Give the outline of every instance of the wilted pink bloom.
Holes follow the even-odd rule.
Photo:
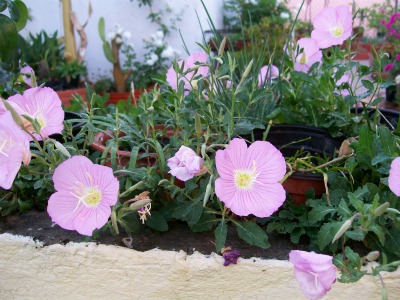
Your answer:
[[[389,187],[392,192],[397,196],[400,197],[400,157],[397,157],[392,161],[389,173],[388,182]]]
[[[45,87],[43,88],[35,87],[26,90],[23,95],[17,94],[8,98],[9,102],[21,117],[27,130],[34,132],[34,128],[30,122],[22,116],[24,114],[36,119],[41,126],[40,135],[36,134],[34,136],[39,140],[43,139],[40,137],[46,138],[50,135],[63,131],[64,112],[61,106],[61,101],[58,95],[51,88]]]
[[[336,274],[337,268],[332,263],[333,257],[328,255],[318,254],[314,252],[308,252],[297,250],[292,250],[289,254],[289,260],[294,266],[294,274],[304,295],[311,300],[321,299],[331,288],[332,284],[336,281]]]
[[[203,163],[202,158],[198,156],[192,149],[185,146],[181,146],[174,156],[168,160],[167,164],[170,169],[172,169],[168,172],[180,180],[186,181],[194,177],[198,173],[200,173]]]
[[[185,90],[189,91],[193,88],[197,88],[197,80],[193,80],[193,77],[200,75],[205,78],[209,73],[209,68],[206,66],[198,66],[198,63],[206,63],[208,58],[207,53],[199,51],[200,52],[195,52],[188,57],[185,61],[179,61],[177,66],[181,67],[182,63],[184,64],[183,71],[184,72],[188,70],[193,68],[198,69],[189,72],[182,77],[182,75],[176,73],[172,65],[168,70],[166,76],[167,81],[173,89],[178,90],[178,81],[184,81],[184,86]]]
[[[271,66],[267,65],[265,66],[264,66],[260,69],[260,73],[258,75],[258,86],[260,89],[265,82],[269,82],[270,80],[278,77],[279,75],[279,70],[276,66],[272,65]]]
[[[311,37],[317,41],[319,48],[324,49],[329,47],[333,45],[341,45],[347,39],[351,36],[352,32],[352,13],[347,5],[343,5],[335,7],[326,7],[314,17],[313,21],[314,29],[311,34]]]
[[[248,147],[243,139],[236,138],[231,140],[229,146],[224,150],[218,150],[216,154],[216,167],[220,177],[215,182],[215,192],[219,199],[235,214],[241,216],[246,216],[252,214],[258,217],[267,217],[271,215],[282,205],[286,198],[286,194],[283,186],[278,182],[284,178],[286,170],[285,160],[280,151],[267,141],[257,141]]]
[[[119,183],[111,168],[105,166],[94,164],[86,157],[82,156],[73,156],[62,163],[56,168],[53,175],[54,187],[56,191],[49,199],[48,204],[47,211],[53,221],[63,228],[69,230],[74,230],[83,235],[91,236],[94,230],[100,228],[105,225],[109,218],[111,213],[111,206],[115,205],[117,201],[119,188]]]
[[[394,64],[392,63],[387,64],[384,68],[384,72],[387,72],[393,69],[394,68]]]
[[[11,188],[14,180],[21,166],[21,162],[28,166],[31,158],[31,154],[29,145],[29,141],[25,133],[14,121],[9,111],[5,111],[0,118],[0,187],[7,189]]]
[[[301,53],[298,53],[295,59],[295,63],[294,70],[307,73],[308,71],[314,63],[322,61],[322,52],[319,48],[316,41],[311,38],[300,38],[297,44],[299,49]]]
[[[20,74],[21,72],[24,81],[28,86],[32,87],[32,77],[31,79],[32,73],[34,77],[34,70],[28,65],[27,65],[20,69]]]

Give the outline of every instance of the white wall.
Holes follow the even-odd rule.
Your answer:
[[[149,11],[147,7],[139,7],[136,0],[90,0],[93,10],[93,12],[85,29],[88,36],[88,43],[87,52],[85,58],[88,68],[89,79],[93,80],[101,75],[107,75],[111,78],[111,73],[112,65],[106,60],[102,48],[102,44],[98,32],[98,21],[100,17],[105,17],[106,33],[113,28],[115,23],[119,23],[124,29],[129,30],[132,34],[131,42],[133,43],[138,58],[142,57],[143,49],[143,44],[142,40],[152,34],[157,30],[157,26],[151,23],[147,18]],[[177,12],[184,10],[181,21],[178,25],[184,40],[188,48],[191,52],[199,49],[195,42],[202,42],[202,34],[196,14],[198,14],[203,30],[208,30],[209,27],[206,14],[200,0],[158,0],[153,0],[153,7],[164,6],[165,2],[168,1],[171,7]],[[51,0],[24,0],[24,2],[29,8],[32,19],[21,33],[26,38],[29,32],[36,33],[43,29],[48,33],[52,33],[57,30],[61,37],[63,33],[62,10],[61,1]],[[217,28],[222,28],[222,10],[223,0],[203,0]],[[72,0],[72,10],[76,12],[80,22],[83,23],[88,19],[88,10],[89,0]],[[167,40],[174,48],[179,49],[185,58],[186,55],[182,47],[182,41],[178,32],[174,32]]]

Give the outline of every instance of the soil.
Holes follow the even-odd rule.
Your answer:
[[[26,213],[13,215],[0,219],[0,234],[5,233],[9,233],[17,235],[30,236],[35,240],[43,242],[45,246],[55,244],[66,244],[70,242],[95,242],[99,244],[115,245],[132,248],[138,251],[145,251],[157,248],[164,250],[173,250],[177,251],[182,250],[191,255],[195,251],[208,255],[216,251],[214,243],[214,232],[193,233],[184,222],[177,222],[169,223],[170,229],[166,232],[157,232],[149,228],[144,226],[142,231],[129,237],[122,234],[115,236],[103,233],[98,239],[83,236],[74,231],[65,230],[51,222],[51,220],[46,212],[33,210]],[[274,234],[268,234],[271,247],[267,249],[263,249],[250,245],[238,238],[236,231],[234,227],[229,227],[226,245],[240,251],[240,256],[244,258],[259,257],[267,259],[276,259],[283,260],[288,259],[289,251],[295,249],[308,251],[307,243],[293,244],[290,240],[289,236]]]

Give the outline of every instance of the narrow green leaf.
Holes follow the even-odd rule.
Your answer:
[[[322,250],[326,247],[326,246],[332,242],[333,238],[343,224],[345,222],[334,222],[330,223],[326,223],[323,225],[318,233],[317,238],[317,243],[321,251]]]
[[[370,231],[374,233],[378,238],[380,243],[383,245],[385,244],[385,235],[383,230],[382,227],[376,224],[372,224],[368,229]]]
[[[257,246],[261,248],[266,249],[270,247],[270,245],[268,242],[268,237],[266,233],[260,226],[255,223],[251,222],[238,222],[234,224],[236,224],[237,230],[239,237],[248,243]]]
[[[308,215],[309,221],[312,224],[317,222],[323,220],[326,215],[329,214],[333,215],[335,212],[336,211],[335,208],[331,207],[323,206],[317,206],[312,209]]]
[[[223,218],[220,223],[218,225],[214,232],[215,236],[216,251],[219,252],[221,251],[222,247],[226,246],[225,245],[227,234],[227,227],[226,222]]]

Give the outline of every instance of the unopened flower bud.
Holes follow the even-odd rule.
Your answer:
[[[50,139],[53,143],[57,149],[58,150],[64,155],[69,158],[70,156],[71,158],[71,156],[67,149],[59,142],[53,139]]]
[[[369,253],[365,256],[365,259],[369,261],[370,262],[375,261],[379,258],[380,254],[380,252],[378,251],[373,251]]]
[[[210,178],[209,183],[207,185],[206,190],[203,201],[203,207],[205,207],[211,194],[212,190],[212,183],[213,175],[211,175]]]
[[[150,112],[154,111],[154,107],[153,106],[149,106],[151,107],[147,108],[147,111],[151,111]]]
[[[218,63],[223,64],[223,60],[219,57],[214,57],[213,60],[216,60]]]
[[[351,227],[353,220],[353,218],[349,218],[351,219],[346,220],[335,235],[332,241],[333,244],[336,240],[337,240]]]
[[[382,215],[384,213],[385,213],[388,208],[389,208],[390,204],[389,202],[386,202],[384,203],[378,207],[373,211],[373,216],[378,217]]]

